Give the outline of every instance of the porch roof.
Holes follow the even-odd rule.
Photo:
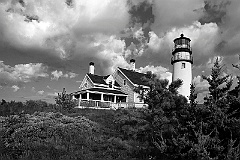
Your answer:
[[[128,95],[119,90],[114,89],[100,88],[90,88],[88,89],[79,91],[82,92],[86,92],[84,91],[88,92],[86,91],[95,92],[101,93],[112,94],[119,95],[123,95],[127,96]]]

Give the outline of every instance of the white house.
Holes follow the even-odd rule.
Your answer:
[[[106,108],[111,108],[118,109],[116,108],[137,107],[142,107],[146,106],[142,100],[138,97],[139,95],[133,90],[140,85],[145,86],[141,79],[146,75],[135,71],[135,60],[131,59],[130,64],[131,62],[132,69],[130,70],[121,68],[117,68],[115,72],[111,75],[103,76],[94,74],[94,63],[90,61],[89,68],[89,73],[86,74],[79,88],[80,90],[76,92],[72,93],[77,101],[78,103],[78,107],[83,107]]]

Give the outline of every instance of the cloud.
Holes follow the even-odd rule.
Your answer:
[[[36,63],[22,64],[18,64],[13,67],[4,64],[3,61],[0,61],[0,82],[2,86],[8,86],[12,84],[20,84],[18,85],[25,83],[33,81],[31,80],[36,80],[40,78],[44,78],[48,77],[47,71],[47,67],[45,66],[41,63]]]
[[[71,72],[68,73],[70,79],[71,78],[76,78],[74,77],[78,76],[78,74]]]
[[[231,3],[231,1],[227,0],[219,0],[215,1],[209,0],[205,0],[204,2],[205,4],[203,8],[203,15],[199,20],[202,24],[206,23],[210,23],[213,22],[219,24],[223,23],[223,22],[226,17],[227,8]]]
[[[43,95],[44,91],[42,90],[41,90],[37,92],[37,94],[42,95]]]
[[[35,87],[32,87],[31,90],[32,92],[36,92]]]
[[[51,93],[53,92],[50,92],[46,94],[48,95],[44,98],[49,99],[53,99],[58,96],[58,93],[57,92]]]
[[[142,67],[141,66],[138,70],[143,73],[145,73],[149,71],[150,71],[155,74],[156,74],[158,78],[163,79],[167,79],[169,82],[170,84],[172,81],[172,73],[168,71],[170,70],[161,66],[156,66],[156,67],[151,65],[147,65],[149,66]]]
[[[173,28],[181,28],[185,26],[191,25],[192,23],[196,21],[202,16],[202,12],[200,12],[194,11],[203,7],[204,5],[203,1],[201,0],[195,0],[194,3],[190,0],[180,0],[182,1],[174,0],[167,0],[169,1],[161,0],[156,0],[158,1],[153,1],[153,13],[155,16],[155,21],[153,25],[152,26],[153,31],[158,35],[162,36],[166,32],[170,31]]]
[[[51,80],[57,80],[62,77],[67,78],[75,78],[78,74],[71,72],[70,72],[63,74],[63,72],[62,71],[54,70],[56,71],[52,71],[51,74],[53,77],[51,77]]]
[[[194,77],[193,80],[193,84],[195,85],[197,93],[209,92],[208,91],[209,85],[208,81],[202,79],[202,77],[198,75],[199,76]]]
[[[127,0],[118,1],[112,0],[95,1],[95,0],[72,1],[70,6],[63,1],[54,1],[48,0],[39,2],[38,0],[25,0],[23,6],[21,2],[13,1],[7,1],[0,3],[0,31],[3,35],[3,40],[13,46],[19,48],[17,49],[24,48],[38,47],[41,49],[52,49],[55,51],[48,54],[56,54],[60,59],[65,59],[72,55],[75,47],[82,44],[82,40],[86,36],[100,33],[113,34],[118,33],[125,28],[129,21],[129,17]]]
[[[105,69],[104,72],[104,74],[108,74],[113,73],[116,68],[119,67],[126,67],[129,65],[124,57],[125,55],[125,44],[124,40],[122,40],[113,35],[109,36],[103,35],[101,34],[97,36],[95,41],[93,44],[93,46],[98,48],[98,53],[97,51],[96,57],[99,61],[101,67]]]
[[[20,88],[16,85],[12,85],[14,86],[10,87],[14,89],[13,92],[17,92]]]
[[[63,72],[62,71],[58,71],[56,70],[50,73],[54,76],[50,79],[54,80],[58,80],[59,78],[63,76]]]

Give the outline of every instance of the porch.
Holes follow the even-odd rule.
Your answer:
[[[121,90],[102,88],[89,88],[91,89],[82,90],[78,92],[77,91],[74,95],[77,104],[77,108],[87,108],[106,109],[113,109],[130,107],[134,107],[134,104],[132,103],[128,103],[127,101],[127,97],[128,95],[120,91]]]

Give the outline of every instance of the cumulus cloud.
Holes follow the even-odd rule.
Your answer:
[[[69,57],[73,52],[73,48],[77,45],[81,45],[81,40],[84,35],[94,35],[94,33],[111,33],[109,34],[117,33],[123,29],[128,24],[129,18],[127,0],[120,1],[110,0],[97,1],[93,0],[76,1],[72,1],[71,7],[64,1],[56,1],[54,2],[50,0],[43,1],[29,0],[25,0],[23,3],[13,0],[0,3],[0,30],[3,35],[3,39],[14,46],[23,47],[31,47],[36,46],[44,49],[47,48],[53,48],[60,58],[64,59]]]
[[[35,87],[32,87],[31,90],[32,92],[36,92]]]
[[[78,74],[71,72],[68,73],[70,79],[71,78],[76,78],[74,77],[78,76]]]
[[[157,67],[150,65],[147,66],[138,68],[140,69],[138,70],[143,73],[145,73],[149,71],[150,71],[155,74],[156,74],[158,78],[163,79],[167,79],[169,82],[170,84],[172,81],[172,73],[168,71],[170,70],[161,66],[155,66]]]
[[[12,85],[14,86],[10,87],[14,89],[13,92],[17,92],[20,88],[16,85]]]
[[[54,76],[50,79],[54,80],[58,80],[59,78],[63,76],[63,72],[62,71],[58,71],[56,70],[50,73]]]
[[[42,90],[41,90],[37,92],[37,94],[42,95],[43,95],[44,91]]]
[[[51,80],[57,80],[62,77],[67,78],[75,78],[78,74],[71,72],[70,72],[63,74],[63,72],[62,71],[54,70],[56,71],[52,71],[51,74],[53,77],[51,77]]]
[[[53,99],[58,96],[58,93],[57,92],[51,93],[53,92],[48,92],[50,93],[47,93],[46,99]]]
[[[47,67],[45,66],[41,63],[36,63],[22,64],[18,64],[13,67],[12,67],[9,65],[4,64],[3,61],[0,61],[0,81],[1,85],[6,86],[13,84],[19,84],[26,83],[39,78],[44,78],[48,77],[47,71]]]
[[[125,44],[124,40],[122,40],[113,35],[109,36],[103,35],[101,34],[97,36],[94,44],[93,45],[94,47],[98,47],[99,49],[99,50],[96,56],[100,63],[101,67],[105,69],[104,73],[107,74],[113,73],[116,68],[119,67],[126,67],[129,65],[124,57],[125,51]]]
[[[197,93],[198,92],[199,93],[203,92],[208,91],[209,85],[209,83],[205,80],[203,80],[201,76],[197,75],[199,76],[194,77],[193,80],[193,84],[195,85]]]

